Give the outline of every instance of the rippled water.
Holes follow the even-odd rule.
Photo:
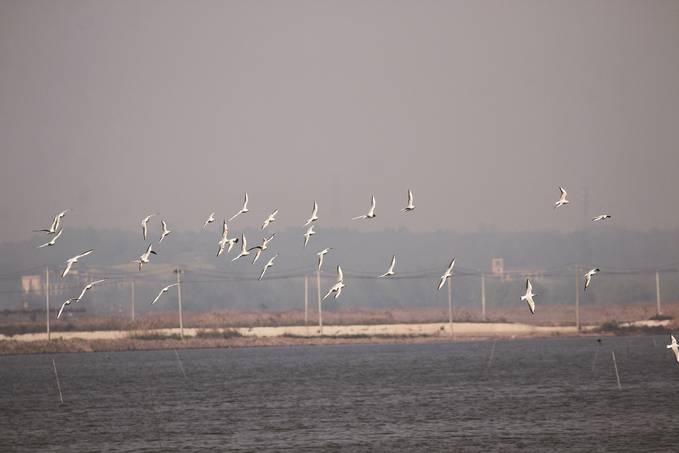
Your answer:
[[[626,337],[604,339],[600,347],[593,338],[507,341],[497,341],[491,362],[492,341],[418,345],[376,345],[200,350],[178,350],[186,375],[185,379],[174,351],[17,356],[0,358],[0,451],[281,451],[511,451],[521,449],[540,451],[679,451],[679,367],[665,346],[666,338]],[[51,359],[56,359],[65,403],[60,405]],[[610,351],[615,350],[623,388],[618,391]]]

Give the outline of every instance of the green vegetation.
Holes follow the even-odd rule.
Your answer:
[[[237,337],[241,337],[242,335],[238,330],[232,329],[216,329],[214,330],[198,330],[196,334],[196,338],[207,339],[227,339]]]
[[[140,334],[135,334],[130,336],[131,339],[140,340],[182,340],[181,336],[178,334],[172,334],[150,333],[144,333]]]

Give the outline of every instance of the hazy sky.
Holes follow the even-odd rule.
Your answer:
[[[468,231],[486,227],[500,230],[573,229],[583,225],[583,188],[589,187],[590,213],[609,212],[618,226],[643,229],[679,227],[679,2],[675,1],[244,1],[5,1],[0,1],[0,240],[24,239],[33,228],[46,226],[60,209],[73,208],[69,221],[83,226],[137,228],[142,216],[157,211],[176,229],[197,229],[212,210],[222,219],[238,210],[244,190],[250,193],[251,213],[238,219],[238,227],[260,224],[271,210],[280,209],[278,226],[303,225],[315,198],[320,204],[321,225],[368,229],[397,228]],[[349,219],[366,211],[373,192],[377,199],[377,219],[371,225]],[[554,213],[558,185],[567,186],[573,204]],[[414,189],[417,208],[413,216],[400,214],[408,188]]]

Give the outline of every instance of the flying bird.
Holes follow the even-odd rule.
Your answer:
[[[305,227],[318,220],[319,219],[317,215],[318,213],[318,206],[316,201],[314,201],[314,205],[311,216],[306,222],[304,225]]]
[[[679,346],[676,339],[672,334],[671,336],[671,343],[670,345],[666,345],[666,348],[671,349],[674,354],[677,361],[679,364]]]
[[[71,209],[67,209],[54,216],[53,221],[50,227],[46,229],[33,230],[33,232],[45,232],[49,234],[56,234],[59,230],[61,218],[63,218],[70,210]]]
[[[408,190],[408,202],[406,207],[401,210],[401,212],[406,212],[413,211],[415,208],[413,195],[411,190]]]
[[[555,203],[554,209],[567,204],[571,202],[565,197],[567,197],[567,193],[565,189],[564,188],[560,186],[559,188],[560,192],[560,196],[559,200]]]
[[[147,227],[149,220],[153,217],[159,215],[156,213],[149,215],[142,219],[141,224],[143,236],[143,239],[146,240],[147,238],[147,232],[148,228]]]
[[[371,206],[368,212],[369,213],[359,216],[355,217],[351,220],[364,219],[372,219],[376,216],[375,211],[375,207],[376,203],[374,195],[373,197],[372,195]]]
[[[453,276],[454,275],[453,270],[453,269],[455,262],[455,258],[453,258],[449,266],[441,277],[440,276],[440,281],[437,289],[439,290],[443,287],[446,282],[446,280]]]
[[[62,278],[66,276],[69,272],[73,264],[77,263],[79,259],[84,257],[90,254],[95,250],[91,249],[89,250],[84,252],[71,258],[66,261],[67,264],[61,275]]]
[[[613,217],[610,215],[606,214],[602,214],[592,218],[593,223],[594,222],[596,222],[607,219],[611,219]]]
[[[53,246],[58,238],[59,238],[63,231],[63,228],[61,228],[53,238],[48,242],[39,246],[38,248],[49,247]]]
[[[162,289],[151,303],[151,305],[155,304],[158,301],[162,294],[166,292],[171,288],[179,285],[179,283],[175,283],[165,287]]]
[[[389,277],[387,276],[392,276],[395,274],[394,269],[396,263],[396,259],[394,254],[392,257],[392,259],[390,265],[386,273],[383,274],[378,277],[378,278]]]
[[[141,271],[143,267],[143,264],[148,264],[150,261],[150,255],[152,254],[157,255],[157,253],[156,252],[152,250],[152,244],[153,243],[149,244],[145,252],[141,255],[139,259],[132,261],[139,264],[139,271]]]
[[[79,302],[84,296],[86,292],[94,287],[95,285],[105,281],[105,279],[100,279],[102,280],[97,280],[90,283],[85,286],[78,297],[69,299],[64,302],[61,307],[56,318],[59,319],[65,307],[70,304]]]
[[[273,266],[274,264],[274,260],[277,258],[278,254],[276,254],[267,262],[263,269],[261,274],[259,278],[259,280],[262,280],[263,277],[268,268]]]
[[[63,312],[66,306],[71,304],[71,303],[76,301],[76,299],[74,297],[73,299],[69,299],[67,300],[62,304],[60,309],[57,315],[56,319],[59,319]]]
[[[239,211],[230,218],[229,221],[231,221],[237,217],[241,214],[247,213],[249,211],[247,207],[248,201],[248,195],[249,194],[245,193],[244,202],[242,207],[240,211]]]
[[[268,249],[268,243],[275,237],[276,233],[274,233],[268,238],[262,239],[262,241],[261,245],[255,246],[249,249],[248,252],[255,250],[256,250],[256,253],[252,263],[254,264],[259,258],[262,252]]]
[[[335,294],[334,298],[337,299],[340,295],[344,287],[346,287],[343,280],[343,274],[340,266],[338,264],[337,269],[338,276],[337,277],[337,281],[328,291],[322,300],[324,300],[328,297],[334,292]]]
[[[212,212],[206,220],[202,228],[205,229],[207,225],[214,222],[215,220],[215,212]]]
[[[305,248],[308,243],[311,236],[315,234],[314,227],[313,223],[312,225],[310,225],[306,232],[304,234],[304,247],[305,245]]]
[[[275,217],[279,211],[276,209],[264,222],[261,227],[262,231],[263,230],[272,223],[275,222]]]
[[[585,292],[586,290],[590,285],[592,277],[597,274],[601,270],[598,268],[594,268],[587,272],[584,276],[585,282],[584,288]]]
[[[247,242],[246,238],[242,232],[241,239],[241,251],[239,255],[235,257],[235,258],[231,260],[234,261],[242,257],[249,255],[250,253],[247,248]]]
[[[521,295],[521,300],[525,300],[527,302],[529,309],[533,315],[535,312],[535,304],[533,298],[533,297],[537,295],[532,292],[532,285],[529,279],[527,277],[526,282],[526,292],[522,297]]]
[[[163,220],[161,221],[162,229],[161,236],[159,242],[160,243],[162,242],[165,237],[169,235],[172,231],[168,229],[167,224],[165,220]]]
[[[323,263],[324,257],[324,255],[328,253],[331,250],[333,250],[333,248],[326,248],[321,251],[317,253],[318,259],[318,271],[320,272]]]

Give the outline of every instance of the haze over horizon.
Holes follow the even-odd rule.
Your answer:
[[[679,2],[401,2],[164,2],[160,9],[151,2],[0,2],[0,148],[4,160],[0,170],[0,242],[26,239],[62,209],[71,208],[65,226],[135,229],[144,215],[158,211],[175,230],[198,230],[209,213],[216,210],[218,221],[237,212],[247,190],[252,212],[237,219],[235,229],[258,226],[273,209],[280,209],[275,229],[303,225],[317,199],[321,226],[369,231],[403,227],[416,232],[494,229],[499,231],[574,230],[583,227],[583,217],[608,212],[615,227],[645,230],[679,228],[679,51]],[[351,218],[367,211],[372,193],[378,198],[375,222],[351,222]],[[559,184],[567,188],[573,204],[553,212]],[[415,191],[415,215],[401,214],[408,187]]]

